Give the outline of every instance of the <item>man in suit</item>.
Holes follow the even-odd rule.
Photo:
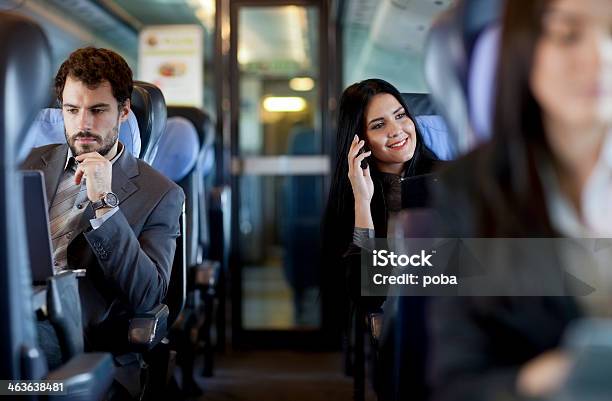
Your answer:
[[[115,379],[133,396],[141,390],[138,375],[142,363],[136,354],[131,354],[125,350],[128,320],[134,313],[147,311],[163,301],[167,290],[179,231],[179,222],[184,196],[180,188],[144,162],[133,157],[118,140],[119,125],[127,119],[133,85],[131,70],[121,56],[109,50],[90,48],[76,49],[61,66],[55,79],[55,92],[61,104],[65,127],[66,144],[44,146],[33,150],[21,167],[43,171],[49,205],[50,228],[53,246],[54,271],[59,272],[65,269],[86,269],[86,277],[79,280],[86,349],[111,351],[119,368]]]

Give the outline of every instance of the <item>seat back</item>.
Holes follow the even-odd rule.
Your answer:
[[[48,102],[48,87],[51,81],[51,55],[48,42],[41,28],[30,19],[0,11],[0,99],[0,267],[0,315],[4,319],[0,329],[0,353],[2,357],[0,364],[0,376],[4,379],[40,379],[46,374],[46,367],[41,352],[37,350],[32,308],[32,295],[30,271],[28,264],[27,243],[24,226],[22,183],[17,172],[18,163],[25,157],[32,138],[28,137],[27,130],[36,112]]]
[[[475,65],[482,70],[482,46],[478,46],[480,36],[500,18],[503,0],[466,0],[458,2],[435,22],[430,30],[425,49],[425,76],[436,107],[447,123],[459,153],[465,153],[489,138],[482,128],[475,129],[473,121],[468,93],[470,85],[477,87],[483,85],[473,80],[470,84],[471,71]],[[487,88],[494,84],[489,80],[492,75],[490,66],[484,70],[486,76],[477,75],[477,81],[484,81]],[[474,54],[479,54],[478,59],[474,59]]]
[[[62,353],[63,362],[66,362],[76,355],[84,352],[83,329],[81,317],[81,306],[79,296],[78,285],[76,275],[73,271],[65,271],[51,277],[47,281],[47,308],[49,320],[57,333]]]
[[[197,257],[199,264],[204,257],[217,260],[208,253],[211,248],[211,242],[220,243],[222,241],[215,241],[213,237],[223,235],[222,227],[211,227],[209,216],[210,208],[210,193],[214,184],[216,163],[215,165],[215,136],[213,120],[206,111],[194,107],[182,106],[171,106],[167,108],[169,117],[181,117],[190,121],[195,128],[199,139],[200,147],[198,155],[193,179],[199,180],[197,199],[199,213],[197,226],[199,229],[197,235],[197,239],[200,249],[200,253]]]
[[[431,27],[425,46],[425,76],[436,108],[447,123],[452,136],[453,141],[460,152],[464,153],[476,146],[476,141],[470,125],[465,92],[463,85],[468,63],[461,32],[461,22],[460,11],[463,3],[459,2],[455,7],[442,15]]]
[[[63,117],[61,109],[53,108],[44,108],[37,115],[29,129],[28,135],[33,137],[32,147],[37,147],[56,143],[60,144],[66,142]],[[119,135],[119,139],[124,145],[126,150],[136,157],[140,157],[141,145],[140,132],[135,114],[130,110],[127,120],[120,126]]]
[[[305,290],[318,284],[320,272],[314,267],[320,265],[320,217],[323,210],[322,199],[322,187],[320,177],[309,175],[283,177],[283,209],[282,234],[285,250],[283,257],[283,264],[285,276],[293,291],[295,320],[299,322],[305,323],[303,313],[303,299]],[[294,127],[289,134],[287,154],[294,155],[311,155],[316,153],[317,147],[317,136],[312,128]]]
[[[484,30],[479,35],[474,46],[470,67],[468,74],[468,104],[471,121],[476,135],[482,139],[489,139],[492,135],[492,123],[494,110],[496,73],[501,29],[497,23],[493,23]]]
[[[457,151],[448,128],[443,118],[437,114],[428,94],[402,93],[402,97],[406,103],[411,115],[415,117],[416,123],[423,138],[425,144],[436,156],[442,160],[451,160],[456,156]]]
[[[166,128],[159,142],[159,149],[153,162],[152,166],[182,187],[186,198],[181,225],[181,236],[177,241],[177,250],[175,255],[169,287],[165,302],[169,309],[168,328],[172,324],[184,306],[186,295],[186,266],[191,264],[197,256],[198,208],[197,198],[199,193],[198,189],[200,182],[194,174],[200,147],[199,139],[195,127],[187,120],[181,117],[173,117],[168,120]]]
[[[167,116],[165,100],[160,89],[154,85],[146,82],[138,81],[134,81],[134,86],[131,98],[131,107],[136,117],[140,131],[141,145],[140,158],[146,162],[151,164],[155,157],[158,147],[159,140],[164,132]]]

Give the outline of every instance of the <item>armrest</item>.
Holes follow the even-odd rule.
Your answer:
[[[110,354],[106,353],[83,353],[74,357],[61,367],[49,373],[46,379],[60,381],[64,384],[65,395],[49,395],[48,400],[81,400],[85,401],[94,400],[101,400],[106,394],[114,378],[115,368]]]
[[[32,289],[32,303],[33,311],[35,312],[40,309],[46,312],[47,306],[46,300],[47,296],[47,285],[35,285]]]
[[[212,210],[226,210],[227,206],[228,206],[229,200],[230,187],[226,185],[216,186],[211,189],[210,194],[211,204],[210,206]]]
[[[367,316],[367,323],[370,331],[371,339],[375,344],[378,344],[381,335],[383,323],[384,315],[383,313],[369,313]]]
[[[167,335],[167,321],[169,313],[168,307],[164,304],[160,304],[150,311],[143,313],[137,314],[129,321],[128,338],[130,345],[130,349],[136,352],[144,352],[150,350],[162,340]]]
[[[190,283],[192,283],[195,288],[203,288],[214,289],[216,286],[216,284],[219,280],[220,266],[220,262],[216,261],[209,260],[205,260],[203,263],[190,267]]]

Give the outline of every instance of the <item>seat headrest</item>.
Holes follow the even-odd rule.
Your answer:
[[[459,11],[455,8],[447,11],[434,23],[429,32],[425,47],[424,63],[426,80],[429,87],[431,96],[436,108],[444,119],[448,126],[452,141],[456,144],[456,149],[461,153],[468,153],[477,143],[470,124],[465,89],[465,79],[467,68],[467,58],[461,32],[461,24],[457,15]]]
[[[425,144],[440,160],[451,160],[456,156],[457,152],[454,145],[451,140],[448,128],[443,118],[437,115],[422,115],[415,118]]]
[[[215,138],[214,123],[208,112],[198,108],[187,106],[168,106],[167,110],[168,114],[168,117],[182,117],[192,122],[197,131],[200,142],[204,147],[212,146]]]
[[[52,108],[48,108],[40,111],[28,131],[28,135],[33,137],[30,149],[36,147],[57,143],[66,143],[63,115],[61,109]],[[140,133],[136,117],[132,111],[130,111],[127,120],[121,124],[119,134],[119,139],[124,145],[126,150],[136,157],[140,155],[141,146]]]
[[[10,13],[0,12],[0,78],[0,93],[2,97],[0,104],[0,138],[0,156],[3,162],[14,159],[16,154],[17,161],[23,160],[28,153],[30,139],[27,135],[28,128],[37,111],[48,102],[48,86],[51,81],[51,56],[49,44],[41,28],[34,22],[26,18]]]
[[[131,108],[134,112],[140,129],[141,147],[140,158],[148,163],[152,163],[155,158],[155,154],[158,148],[159,141],[164,131],[166,123],[167,115],[165,100],[162,91],[156,86],[146,82],[138,81],[134,81],[134,86],[131,98]]]
[[[437,114],[429,96],[431,95],[424,93],[402,93],[401,95],[407,106],[411,115],[415,117],[416,123],[422,135],[425,145],[436,154],[437,157],[443,160],[449,160],[455,157],[457,150],[451,139],[451,135],[444,119]]]
[[[495,97],[495,79],[499,54],[499,43],[501,32],[501,26],[494,24],[485,29],[477,39],[473,50],[468,79],[468,101],[471,121],[476,135],[481,140],[485,140],[491,137]]]
[[[201,145],[199,158],[200,168],[205,176],[209,174],[214,170],[215,164],[215,153],[214,149],[215,141],[215,130],[214,121],[206,111],[198,108],[187,106],[168,106],[168,117],[181,117],[185,118],[191,122],[197,130],[199,141]]]
[[[429,115],[437,114],[431,101],[429,94],[423,93],[402,93],[401,95],[407,106],[408,106],[409,112],[412,116]]]
[[[490,25],[498,23],[501,18],[505,2],[505,0],[465,0],[462,11],[463,33],[466,51],[471,55],[474,47],[483,30],[487,29]]]
[[[182,117],[170,117],[167,122],[165,131],[159,141],[159,148],[155,157],[151,165],[170,179],[176,182],[180,181],[191,172],[196,164],[200,147],[200,143],[196,129],[190,121]]]
[[[498,23],[503,9],[504,0],[463,0],[443,14],[433,25],[429,33],[425,50],[425,75],[436,107],[447,122],[457,149],[461,153],[466,153],[488,138],[493,100],[492,87],[495,68],[495,51],[490,50],[494,40],[487,31]],[[474,104],[471,92],[475,92],[478,99]]]

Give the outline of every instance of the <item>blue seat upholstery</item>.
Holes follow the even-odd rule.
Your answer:
[[[454,145],[450,139],[450,134],[447,126],[443,118],[437,115],[423,115],[415,117],[415,119],[423,138],[424,142],[430,150],[431,150],[442,160],[450,160],[454,158],[457,152]]]
[[[194,127],[188,120],[177,118],[167,120],[166,128],[158,140],[159,147],[151,165],[170,179],[179,184],[190,174],[196,164],[199,146],[199,141]],[[177,246],[171,274],[170,282],[165,302],[171,312],[168,318],[168,327],[170,327],[180,313],[184,306],[186,294],[186,249],[189,242],[189,233],[187,229],[189,218],[184,211],[181,221],[181,235],[177,240]]]
[[[442,160],[452,160],[457,154],[457,148],[455,143],[452,139],[449,129],[445,121],[436,111],[429,94],[423,93],[401,93],[402,97],[406,104],[412,116],[415,117],[416,123],[420,130],[424,141],[428,148],[433,151],[436,156]]]
[[[44,108],[37,115],[29,129],[28,136],[32,136],[31,148],[57,143],[66,143],[63,117],[61,109],[51,108]],[[141,147],[140,131],[134,112],[130,111],[128,118],[120,127],[119,135],[119,139],[124,145],[127,151],[136,157],[140,155]]]
[[[209,377],[213,375],[214,358],[211,332],[214,319],[216,327],[216,345],[221,347],[224,340],[225,314],[225,291],[223,265],[224,257],[229,241],[224,238],[229,232],[229,226],[224,224],[223,209],[218,206],[224,204],[218,199],[222,193],[215,185],[216,172],[215,133],[213,120],[205,110],[187,106],[170,106],[168,110],[168,116],[185,118],[191,122],[197,131],[200,142],[200,147],[196,165],[191,173],[179,183],[185,192],[186,204],[188,242],[187,247],[188,283],[188,298],[183,315],[183,325],[175,328],[175,337],[181,346],[178,350],[177,360],[182,370],[182,390],[195,396],[200,392],[193,378],[193,372],[196,350],[202,349],[203,354],[203,376]],[[198,338],[194,339],[188,332],[198,332]]]
[[[460,153],[466,153],[489,138],[482,128],[482,121],[478,123],[480,128],[476,130],[473,122],[468,93],[470,84],[468,81],[474,65],[479,69],[482,64],[479,60],[474,64],[474,54],[482,59],[482,45],[479,46],[479,38],[488,28],[499,20],[503,0],[465,0],[459,2],[436,20],[430,29],[425,49],[425,75],[436,108],[448,124],[452,139]],[[489,72],[486,76],[477,76],[477,80],[488,80]],[[493,85],[490,81],[484,85]],[[486,131],[486,121],[484,125]]]
[[[193,168],[196,164],[200,146],[198,135],[194,126],[189,120],[181,117],[172,117],[167,120],[165,132],[161,137],[159,141],[159,148],[155,158],[153,161],[152,166],[172,180],[179,183]]]
[[[214,124],[208,113],[198,108],[183,106],[170,106],[168,110],[168,115],[174,117],[181,117],[190,121],[196,129],[200,143],[200,147],[196,166],[198,182],[194,188],[198,191],[197,196],[198,223],[199,231],[193,240],[198,242],[200,248],[199,253],[195,260],[188,256],[189,264],[200,263],[203,258],[215,260],[221,260],[220,255],[223,241],[218,238],[223,236],[223,227],[212,226],[209,217],[211,202],[211,193],[214,183],[216,163],[215,152]]]
[[[183,240],[186,247],[186,266],[197,264],[198,253],[199,213],[198,202],[200,182],[192,176],[197,163],[200,147],[199,137],[193,124],[188,120],[182,117],[172,117],[167,120],[166,130],[160,139],[158,152],[152,164],[153,167],[178,184],[182,187],[186,197],[185,202],[186,225],[185,230],[187,236]]]
[[[494,109],[495,89],[495,79],[496,73],[501,29],[498,24],[492,24],[485,29],[477,39],[474,46],[470,69],[468,73],[468,103],[470,116],[474,129],[475,134],[480,138],[485,139],[490,138],[492,134],[492,122]]]
[[[283,177],[283,207],[282,235],[285,251],[283,257],[284,273],[287,281],[291,286],[293,294],[294,314],[295,324],[300,325],[314,324],[308,318],[306,291],[318,285],[321,272],[315,267],[320,266],[320,219],[323,212],[322,195],[322,181],[320,177],[309,175]],[[294,155],[311,155],[317,153],[317,136],[313,128],[295,127],[289,133],[287,149],[287,154]]]
[[[184,249],[184,254],[182,258],[175,257],[172,269],[173,273],[178,270],[185,272],[189,271],[189,289],[193,291],[192,271],[200,261],[199,226],[199,215],[203,212],[199,210],[199,189],[203,184],[197,169],[201,148],[200,138],[196,129],[190,120],[182,117],[171,117],[167,119],[166,129],[159,141],[159,147],[152,166],[177,183],[183,190],[185,194],[185,209],[182,230],[181,244]],[[178,307],[170,308],[172,313],[182,313],[181,323],[172,328],[169,336],[171,347],[177,351],[176,360],[182,369],[183,377],[183,390],[190,388],[197,388],[193,379],[193,362],[196,350],[195,346],[191,347],[192,340],[190,334],[193,328],[191,325],[198,320],[194,314],[194,298],[190,292],[188,296],[185,286],[182,294],[177,294],[178,288],[170,287],[168,294],[168,303],[174,298],[182,297],[183,301]],[[187,280],[184,274],[183,280]]]

